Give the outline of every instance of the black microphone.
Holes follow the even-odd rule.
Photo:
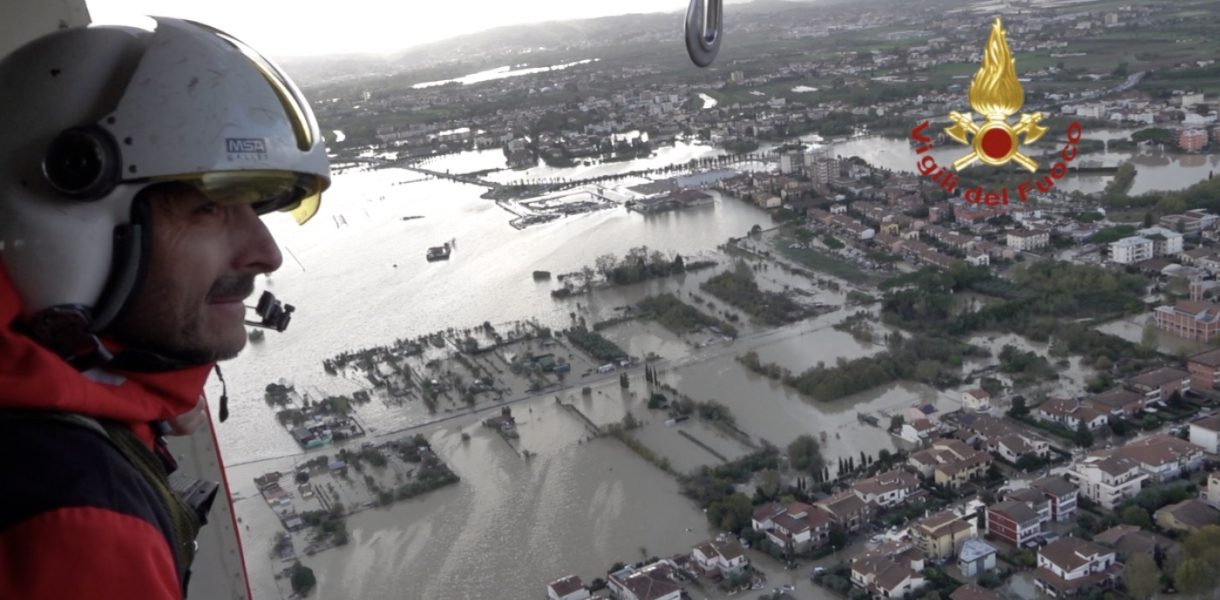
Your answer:
[[[245,320],[246,325],[266,328],[282,332],[286,329],[291,319],[291,315],[295,310],[295,306],[279,301],[270,291],[264,291],[255,307],[247,307],[255,310],[261,321]]]

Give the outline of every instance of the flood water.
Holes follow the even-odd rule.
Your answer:
[[[339,174],[316,219],[303,228],[280,216],[267,220],[285,253],[284,267],[262,284],[297,309],[287,333],[273,333],[224,366],[233,415],[217,430],[235,491],[247,498],[236,503],[257,598],[279,597],[266,554],[278,523],[253,488],[252,478],[269,470],[289,471],[302,455],[262,399],[265,384],[282,380],[316,396],[353,392],[360,383],[323,373],[322,361],[332,355],[449,328],[534,318],[547,327],[568,327],[574,313],[592,322],[612,318],[648,295],[670,292],[720,317],[737,312],[740,337],[730,342],[675,334],[649,322],[630,321],[603,332],[634,356],[658,355],[661,379],[697,400],[715,400],[731,408],[742,430],[782,447],[802,433],[821,438],[826,460],[895,448],[895,439],[882,429],[860,422],[857,412],[875,416],[883,423],[917,403],[933,403],[943,412],[958,408],[957,393],[903,381],[832,402],[819,402],[744,368],[736,359],[748,350],[797,372],[823,362],[867,356],[882,350],[831,327],[856,309],[843,309],[776,331],[760,327],[736,310],[700,291],[698,285],[734,261],[715,247],[771,220],[766,211],[714,193],[714,205],[647,216],[617,208],[570,217],[518,231],[507,225],[512,216],[479,196],[485,188],[425,178],[409,170],[387,169]],[[318,576],[317,598],[540,598],[546,582],[572,572],[590,580],[617,562],[682,552],[709,536],[703,513],[679,494],[675,480],[612,438],[593,439],[580,420],[555,403],[556,395],[600,425],[620,421],[627,412],[647,423],[635,435],[681,471],[742,456],[748,447],[703,422],[666,427],[664,413],[646,409],[648,392],[638,371],[625,391],[614,377],[596,384],[586,397],[577,387],[512,405],[520,424],[521,440],[510,444],[477,423],[483,416],[462,416],[422,430],[462,482],[421,498],[349,517],[350,545],[304,559]],[[619,256],[636,246],[718,261],[717,268],[554,300],[555,281],[534,281],[532,271],[573,272],[607,253]],[[492,179],[587,177],[678,163],[718,153],[708,146],[680,144],[638,161],[490,173]],[[801,289],[814,301],[841,306],[843,293],[825,291],[806,279],[773,267],[755,272],[759,285],[768,290]],[[358,413],[379,433],[436,419],[420,407],[365,406]],[[504,162],[499,149],[433,158],[426,167],[460,173],[499,168]],[[425,249],[450,240],[456,246],[449,261],[425,262]],[[779,572],[780,582],[800,582],[801,597],[825,597],[809,587],[806,574]],[[882,140],[873,149],[888,149],[894,142]],[[212,382],[208,395],[219,397],[219,386]]]

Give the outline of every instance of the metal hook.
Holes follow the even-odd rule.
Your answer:
[[[707,67],[714,61],[720,46],[723,30],[723,0],[690,0],[685,25],[685,38],[689,56],[695,65],[699,67]]]

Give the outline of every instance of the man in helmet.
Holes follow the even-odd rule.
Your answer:
[[[197,23],[159,17],[154,31],[125,27],[95,27],[64,30],[38,39],[0,60],[0,264],[0,554],[0,598],[180,598],[186,592],[195,539],[216,488],[168,476],[176,468],[162,437],[203,413],[202,388],[216,361],[234,357],[245,345],[244,304],[256,276],[276,270],[283,260],[260,215],[286,210],[302,223],[315,213],[330,178],[327,157],[313,114],[295,86],[271,63],[233,37]]]

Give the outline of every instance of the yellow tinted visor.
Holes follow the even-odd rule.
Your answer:
[[[321,193],[327,183],[322,178],[311,175],[282,171],[234,171],[207,173],[166,179],[191,185],[208,199],[221,205],[251,205],[260,216],[273,211],[289,212],[299,224],[303,224],[315,215],[320,207]]]

